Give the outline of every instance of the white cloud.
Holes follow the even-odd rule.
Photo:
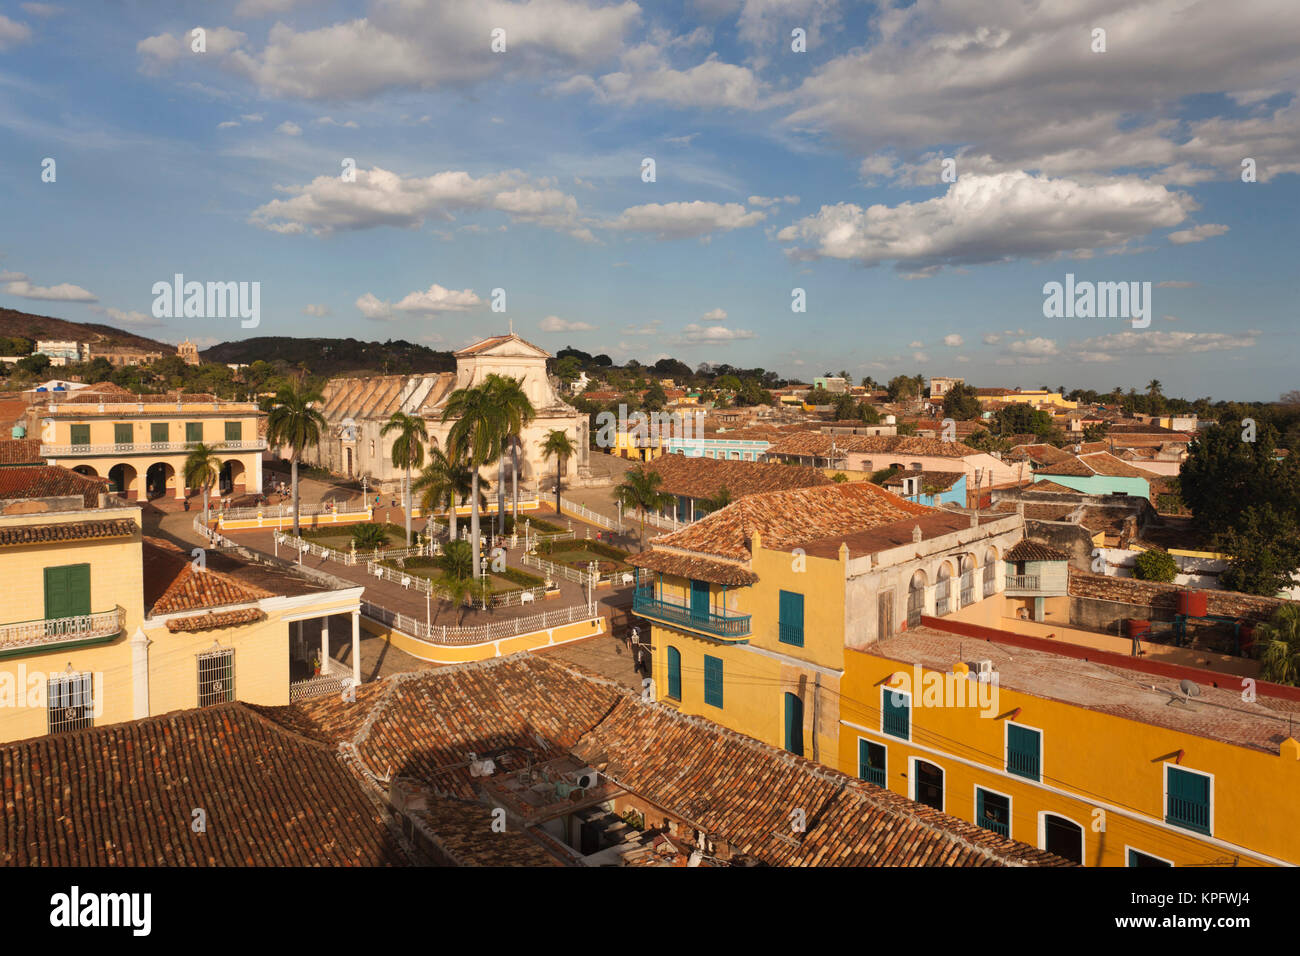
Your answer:
[[[720,231],[728,231],[754,225],[766,218],[766,214],[758,211],[747,211],[743,205],[738,203],[721,204],[696,200],[691,202],[677,202],[662,204],[648,204],[626,208],[618,218],[606,225],[613,230],[647,233],[660,240],[704,237]]]
[[[912,354],[913,361],[918,362],[928,362],[929,358],[928,354],[922,351],[917,351]]]
[[[724,321],[727,317],[728,313],[723,309],[719,307],[709,311],[702,316],[703,321],[711,323],[716,323]]]
[[[920,349],[924,347],[924,343],[919,340],[915,340],[910,342],[908,346],[909,349]]]
[[[849,202],[827,207],[779,231],[778,240],[803,244],[789,251],[793,258],[837,258],[873,264],[889,261],[927,267],[1045,257],[1098,247],[1115,247],[1153,230],[1179,224],[1197,205],[1189,196],[1133,178],[1116,179],[1097,185],[1018,173],[962,177],[942,195],[929,200],[863,208]]]
[[[357,169],[355,182],[345,182],[337,175],[320,176],[308,184],[285,189],[292,198],[272,200],[254,210],[248,221],[265,229],[285,233],[300,233],[309,229],[318,235],[388,226],[413,229],[421,227],[427,218],[451,222],[454,212],[498,210],[514,221],[562,231],[581,240],[592,241],[590,230],[579,219],[576,198],[553,187],[549,180],[534,181],[516,170],[474,178],[468,172],[448,171],[425,177],[406,177],[377,167],[370,170]]]
[[[761,83],[750,68],[722,62],[713,53],[703,62],[684,70],[675,69],[666,63],[659,50],[643,45],[624,57],[625,70],[598,76],[576,75],[556,86],[559,93],[591,93],[598,102],[626,106],[655,102],[678,108],[732,109],[751,110],[762,108]]]
[[[945,336],[943,342],[945,346],[952,347],[959,347],[963,345],[964,341],[961,335],[953,333]]]
[[[244,122],[259,123],[264,120],[264,114],[244,114],[240,117]]]
[[[217,125],[217,129],[222,129],[239,127],[241,124],[236,121],[223,121]]]
[[[1168,238],[1171,243],[1178,245],[1198,242],[1227,233],[1229,229],[1228,225],[1216,224],[1201,224],[1188,229],[1177,231],[1169,234]]]
[[[0,271],[0,282],[18,282],[27,280],[28,276],[24,273],[7,271]]]
[[[1128,331],[1094,337],[1072,344],[1079,351],[1104,354],[1176,356],[1193,353],[1239,350],[1255,346],[1261,331],[1252,329],[1239,334],[1153,331]]]
[[[164,324],[151,314],[136,310],[126,311],[110,307],[103,310],[104,313],[117,322],[132,326],[143,327],[157,327]]]
[[[642,326],[628,326],[623,329],[621,334],[636,336],[652,336],[661,334],[661,324],[660,320],[654,320]]]
[[[695,323],[690,323],[683,328],[680,341],[686,344],[715,344],[755,338],[756,334],[751,330],[733,329],[718,325],[702,325]]]
[[[32,34],[30,28],[23,24],[12,20],[0,13],[0,51],[30,40]]]
[[[747,201],[749,205],[761,208],[767,208],[778,205],[783,202],[789,204],[796,204],[800,201],[800,197],[791,195],[782,197],[769,197],[756,195],[748,196]]]
[[[1002,336],[994,333],[987,333],[982,338],[983,343],[987,345],[995,345],[1001,342]]]
[[[567,332],[594,331],[596,327],[586,322],[563,319],[557,316],[552,315],[543,318],[539,324],[540,330],[548,332]]]
[[[325,116],[314,120],[314,123],[321,125],[330,125],[338,127],[355,129],[359,128],[357,122],[350,120],[338,121],[329,116]]]
[[[367,319],[388,319],[392,317],[392,308],[390,303],[381,300],[371,293],[365,293],[356,300],[356,306]]]
[[[292,136],[299,136],[302,132],[302,127],[291,121],[284,121],[276,127],[277,132]]]
[[[28,299],[40,300],[80,302],[98,302],[97,296],[81,287],[68,283],[64,283],[49,287],[34,286],[24,278],[7,282],[2,290],[6,293]]]
[[[428,290],[411,292],[394,305],[370,293],[366,293],[357,299],[355,304],[365,317],[371,319],[395,319],[395,312],[413,313],[431,316],[449,312],[464,312],[480,306],[483,302],[471,289],[451,290],[434,283]]]
[[[307,304],[303,309],[303,314],[315,317],[323,317],[330,315],[330,310],[326,305],[320,304]]]

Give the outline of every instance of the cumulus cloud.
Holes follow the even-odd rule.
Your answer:
[[[754,225],[766,218],[766,214],[758,211],[747,211],[744,205],[737,203],[722,203],[696,201],[641,205],[627,208],[617,219],[608,224],[609,228],[620,231],[645,233],[661,240],[707,237],[716,232],[723,232]]]
[[[276,127],[277,132],[292,136],[299,136],[302,132],[302,127],[291,121],[284,121]]]
[[[952,347],[960,347],[964,341],[961,335],[954,333],[945,336],[943,341],[945,346]]]
[[[701,317],[703,321],[711,323],[716,323],[724,321],[727,317],[728,313],[722,308],[716,308],[706,313]]]
[[[1111,361],[1117,356],[1147,355],[1152,356],[1178,356],[1194,353],[1233,351],[1254,347],[1261,332],[1253,329],[1240,333],[1213,333],[1149,331],[1142,332],[1128,331],[1094,337],[1072,344],[1075,355],[1087,354],[1085,361]]]
[[[30,39],[32,34],[30,28],[23,24],[10,19],[0,13],[0,52]]]
[[[273,200],[255,209],[248,221],[265,229],[285,233],[301,233],[309,230],[319,235],[387,226],[417,229],[428,219],[452,221],[456,212],[498,210],[515,222],[535,224],[590,241],[592,232],[579,220],[576,198],[557,189],[547,180],[535,181],[516,170],[476,178],[463,171],[446,171],[426,177],[406,177],[377,167],[369,170],[356,169],[356,181],[348,183],[336,175],[320,176],[308,184],[285,189],[291,198]]]
[[[1225,234],[1229,231],[1229,226],[1220,224],[1201,224],[1188,229],[1177,231],[1169,234],[1168,238],[1171,243],[1179,245],[1199,242],[1209,238]]]
[[[560,93],[590,93],[598,102],[627,106],[650,102],[661,103],[671,107],[752,110],[762,107],[762,85],[754,72],[747,67],[721,62],[714,53],[703,62],[684,70],[674,68],[648,47],[639,47],[624,58],[625,69],[597,77],[584,75],[575,76],[557,85]]]
[[[359,128],[357,123],[351,120],[339,121],[330,116],[324,116],[312,121],[319,125],[326,125],[354,129]]]
[[[395,312],[411,313],[432,316],[450,312],[463,312],[480,306],[483,302],[470,288],[458,291],[448,289],[435,283],[427,291],[412,291],[395,304],[380,299],[372,293],[366,293],[356,300],[356,306],[366,318],[379,320],[395,318]]]
[[[588,323],[574,320],[566,320],[551,314],[540,321],[539,326],[542,331],[551,332],[569,332],[594,331],[596,327]]]
[[[827,207],[777,232],[779,240],[800,244],[789,251],[793,258],[835,258],[874,264],[893,260],[899,265],[930,267],[1053,256],[1096,247],[1114,248],[1158,228],[1166,228],[1182,222],[1197,205],[1188,195],[1134,178],[1123,178],[1093,185],[1016,172],[962,177],[942,195],[922,202],[864,208],[849,202]]]
[[[116,322],[130,326],[143,327],[160,327],[163,323],[151,314],[135,310],[126,311],[110,307],[101,311]]]
[[[703,325],[695,323],[690,323],[683,328],[680,341],[685,344],[715,344],[755,338],[756,334],[752,330],[734,329],[715,324]]]
[[[1001,342],[1002,337],[1000,335],[993,333],[987,333],[982,338],[983,343],[987,345],[995,345]]]
[[[307,304],[303,309],[304,314],[315,317],[321,317],[328,316],[330,312],[329,308],[323,304]]]
[[[63,283],[48,287],[36,286],[24,278],[7,281],[3,288],[4,293],[28,299],[39,300],[79,302],[98,302],[97,296],[85,289],[70,283]]]

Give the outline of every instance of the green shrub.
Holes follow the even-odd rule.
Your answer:
[[[1142,580],[1168,583],[1173,581],[1178,571],[1177,565],[1173,557],[1165,551],[1156,549],[1151,549],[1141,553],[1136,557],[1134,565],[1134,573],[1135,577]]]
[[[351,530],[351,539],[358,550],[372,550],[377,547],[385,547],[389,542],[389,537],[384,527],[369,523],[363,523],[354,526]]]

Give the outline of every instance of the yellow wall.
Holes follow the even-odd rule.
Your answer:
[[[503,656],[526,650],[537,650],[607,633],[607,620],[601,616],[530,633],[473,645],[440,645],[405,634],[386,625],[363,616],[360,624],[367,633],[391,640],[393,646],[421,660],[442,664],[463,663]]]
[[[985,717],[974,707],[917,706],[921,693],[913,692],[910,743],[881,733],[881,684],[894,672],[914,673],[911,666],[873,654],[849,650],[847,655],[838,769],[857,776],[859,737],[886,745],[888,789],[910,796],[909,758],[919,756],[945,771],[945,812],[973,821],[976,784],[1012,797],[1011,837],[1041,847],[1040,812],[1049,810],[1084,826],[1084,865],[1126,866],[1126,845],[1183,866],[1212,863],[1254,865],[1268,862],[1243,855],[1243,850],[1300,863],[1300,834],[1289,811],[1300,777],[1300,759],[1254,750],[1000,688],[995,716]],[[1180,748],[1186,752],[1180,767],[1215,774],[1212,795],[1213,835],[1220,843],[1164,823],[1164,765]],[[1004,772],[1006,714],[1021,707],[1017,722],[1043,731],[1041,785]],[[1093,827],[1104,822],[1104,832]]]

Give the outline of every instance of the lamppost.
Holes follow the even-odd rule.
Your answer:
[[[596,581],[597,571],[598,566],[596,561],[592,561],[588,563],[589,574],[588,581],[588,607],[594,606],[594,589]]]

